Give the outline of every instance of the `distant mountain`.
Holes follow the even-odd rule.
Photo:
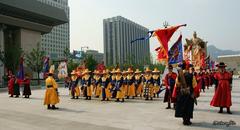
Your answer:
[[[210,54],[212,58],[217,59],[218,56],[227,55],[235,55],[240,54],[240,51],[225,50],[222,50],[217,48],[213,45],[209,45],[207,49],[208,54]]]

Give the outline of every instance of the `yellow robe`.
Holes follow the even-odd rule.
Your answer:
[[[50,105],[54,105],[58,103],[59,103],[60,100],[58,94],[56,90],[57,90],[58,86],[53,77],[51,76],[50,76],[45,80],[46,86],[46,88],[44,100],[44,105],[48,105],[52,104]],[[47,86],[54,86],[49,88]]]
[[[149,97],[152,98],[154,94],[154,88],[152,83],[148,86],[149,88]],[[150,80],[152,77],[152,75],[147,75],[149,76],[145,75],[145,79],[148,80]]]
[[[141,82],[138,86],[136,91],[137,95],[142,95],[143,91],[143,86],[142,81]],[[140,78],[142,77],[139,75],[135,75],[135,80],[141,80]]]
[[[127,90],[127,96],[135,96],[135,86],[133,82],[132,85],[128,85]],[[129,80],[130,80],[134,77],[132,75],[128,75],[127,78]]]
[[[153,93],[156,94],[158,91],[159,93],[160,87],[159,85],[158,85],[154,85],[153,89]],[[155,80],[159,78],[159,75],[153,75],[153,79]]]
[[[74,96],[80,96],[80,88],[79,85],[78,85],[75,87],[75,95]],[[77,76],[73,76],[71,77],[72,81],[76,81],[77,80]],[[72,96],[73,96],[73,95]]]
[[[124,99],[125,95],[125,88],[122,86],[120,86],[120,91],[117,91],[117,93],[116,98],[119,99]],[[120,80],[121,80],[122,76],[116,76],[116,82]]]
[[[92,85],[88,86],[85,86],[87,87],[83,89],[87,89],[87,96],[92,96]],[[90,75],[86,75],[82,78],[86,81],[88,81],[90,77]],[[88,83],[87,82],[87,84],[88,84]]]
[[[101,87],[100,83],[96,86],[95,87],[95,96],[100,96],[101,94]],[[96,76],[95,79],[97,81],[101,80],[100,79],[100,76]]]

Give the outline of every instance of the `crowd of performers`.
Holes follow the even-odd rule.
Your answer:
[[[183,125],[192,125],[190,119],[193,118],[194,103],[197,104],[197,98],[199,98],[201,92],[205,93],[205,88],[209,89],[214,83],[215,89],[215,93],[210,104],[211,106],[220,107],[219,113],[223,113],[223,108],[227,108],[227,113],[232,114],[229,107],[232,105],[231,98],[232,74],[225,69],[226,65],[222,62],[217,65],[218,69],[213,71],[206,69],[198,68],[184,62],[177,66],[177,73],[173,72],[173,66],[169,64],[167,74],[161,78],[161,73],[156,67],[153,71],[147,68],[142,72],[138,69],[134,70],[130,68],[122,71],[118,68],[110,71],[107,68],[101,71],[95,70],[93,73],[86,68],[81,72],[73,70],[70,77],[66,81],[66,85],[69,89],[69,95],[71,95],[71,99],[78,99],[83,96],[87,100],[91,100],[92,97],[97,98],[102,101],[109,101],[113,100],[117,102],[123,102],[128,99],[133,99],[137,97],[150,101],[155,98],[159,98],[159,94],[165,89],[164,102],[168,102],[166,109],[170,109],[172,103],[175,110],[175,117],[179,117],[183,119]],[[59,103],[58,86],[54,78],[54,72],[50,70],[46,79],[46,90],[44,100],[44,105],[47,105],[47,109],[58,109],[55,105]],[[24,94],[27,99],[31,94],[29,76],[25,76],[25,79],[20,81],[15,76],[11,76],[8,86],[10,97],[19,97],[20,93],[19,86],[23,84],[24,88],[23,96]]]

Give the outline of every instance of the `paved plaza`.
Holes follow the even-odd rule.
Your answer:
[[[133,99],[128,100],[124,103],[117,103],[113,101],[107,102],[101,102],[100,99],[94,99],[90,101],[82,100],[84,99],[72,100],[68,95],[68,89],[63,88],[59,89],[61,102],[57,105],[60,109],[55,111],[46,109],[43,104],[44,89],[36,90],[32,90],[32,95],[30,99],[20,98],[9,98],[6,92],[0,93],[0,130],[67,130],[124,130],[122,129],[131,130],[172,130],[176,129],[181,130],[186,130],[190,129],[199,130],[217,129],[220,130],[227,129],[231,130],[233,129],[240,130],[240,80],[234,80],[234,84],[232,94],[233,106],[231,107],[233,114],[231,115],[225,113],[221,114],[218,113],[219,108],[210,107],[210,101],[213,95],[214,88],[210,88],[206,93],[202,93],[200,98],[198,100],[198,105],[195,106],[194,117],[192,126],[182,126],[182,119],[174,118],[174,110],[166,110],[165,108],[167,104],[163,103],[163,97],[164,93],[161,93],[161,98],[153,101],[146,101],[138,98],[133,100]],[[228,126],[226,125],[214,125],[214,121],[219,123],[220,121],[225,122],[233,121],[237,124]]]

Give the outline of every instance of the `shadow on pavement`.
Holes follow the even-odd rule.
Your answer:
[[[228,130],[239,130],[240,129],[240,125],[239,127],[238,124],[232,125],[227,126],[226,124],[217,124],[206,122],[196,122],[198,123],[193,122],[193,124],[189,127],[197,127],[204,128],[213,129]]]
[[[82,113],[87,111],[76,110],[65,108],[60,108],[55,111],[58,111],[66,112],[75,113]]]

